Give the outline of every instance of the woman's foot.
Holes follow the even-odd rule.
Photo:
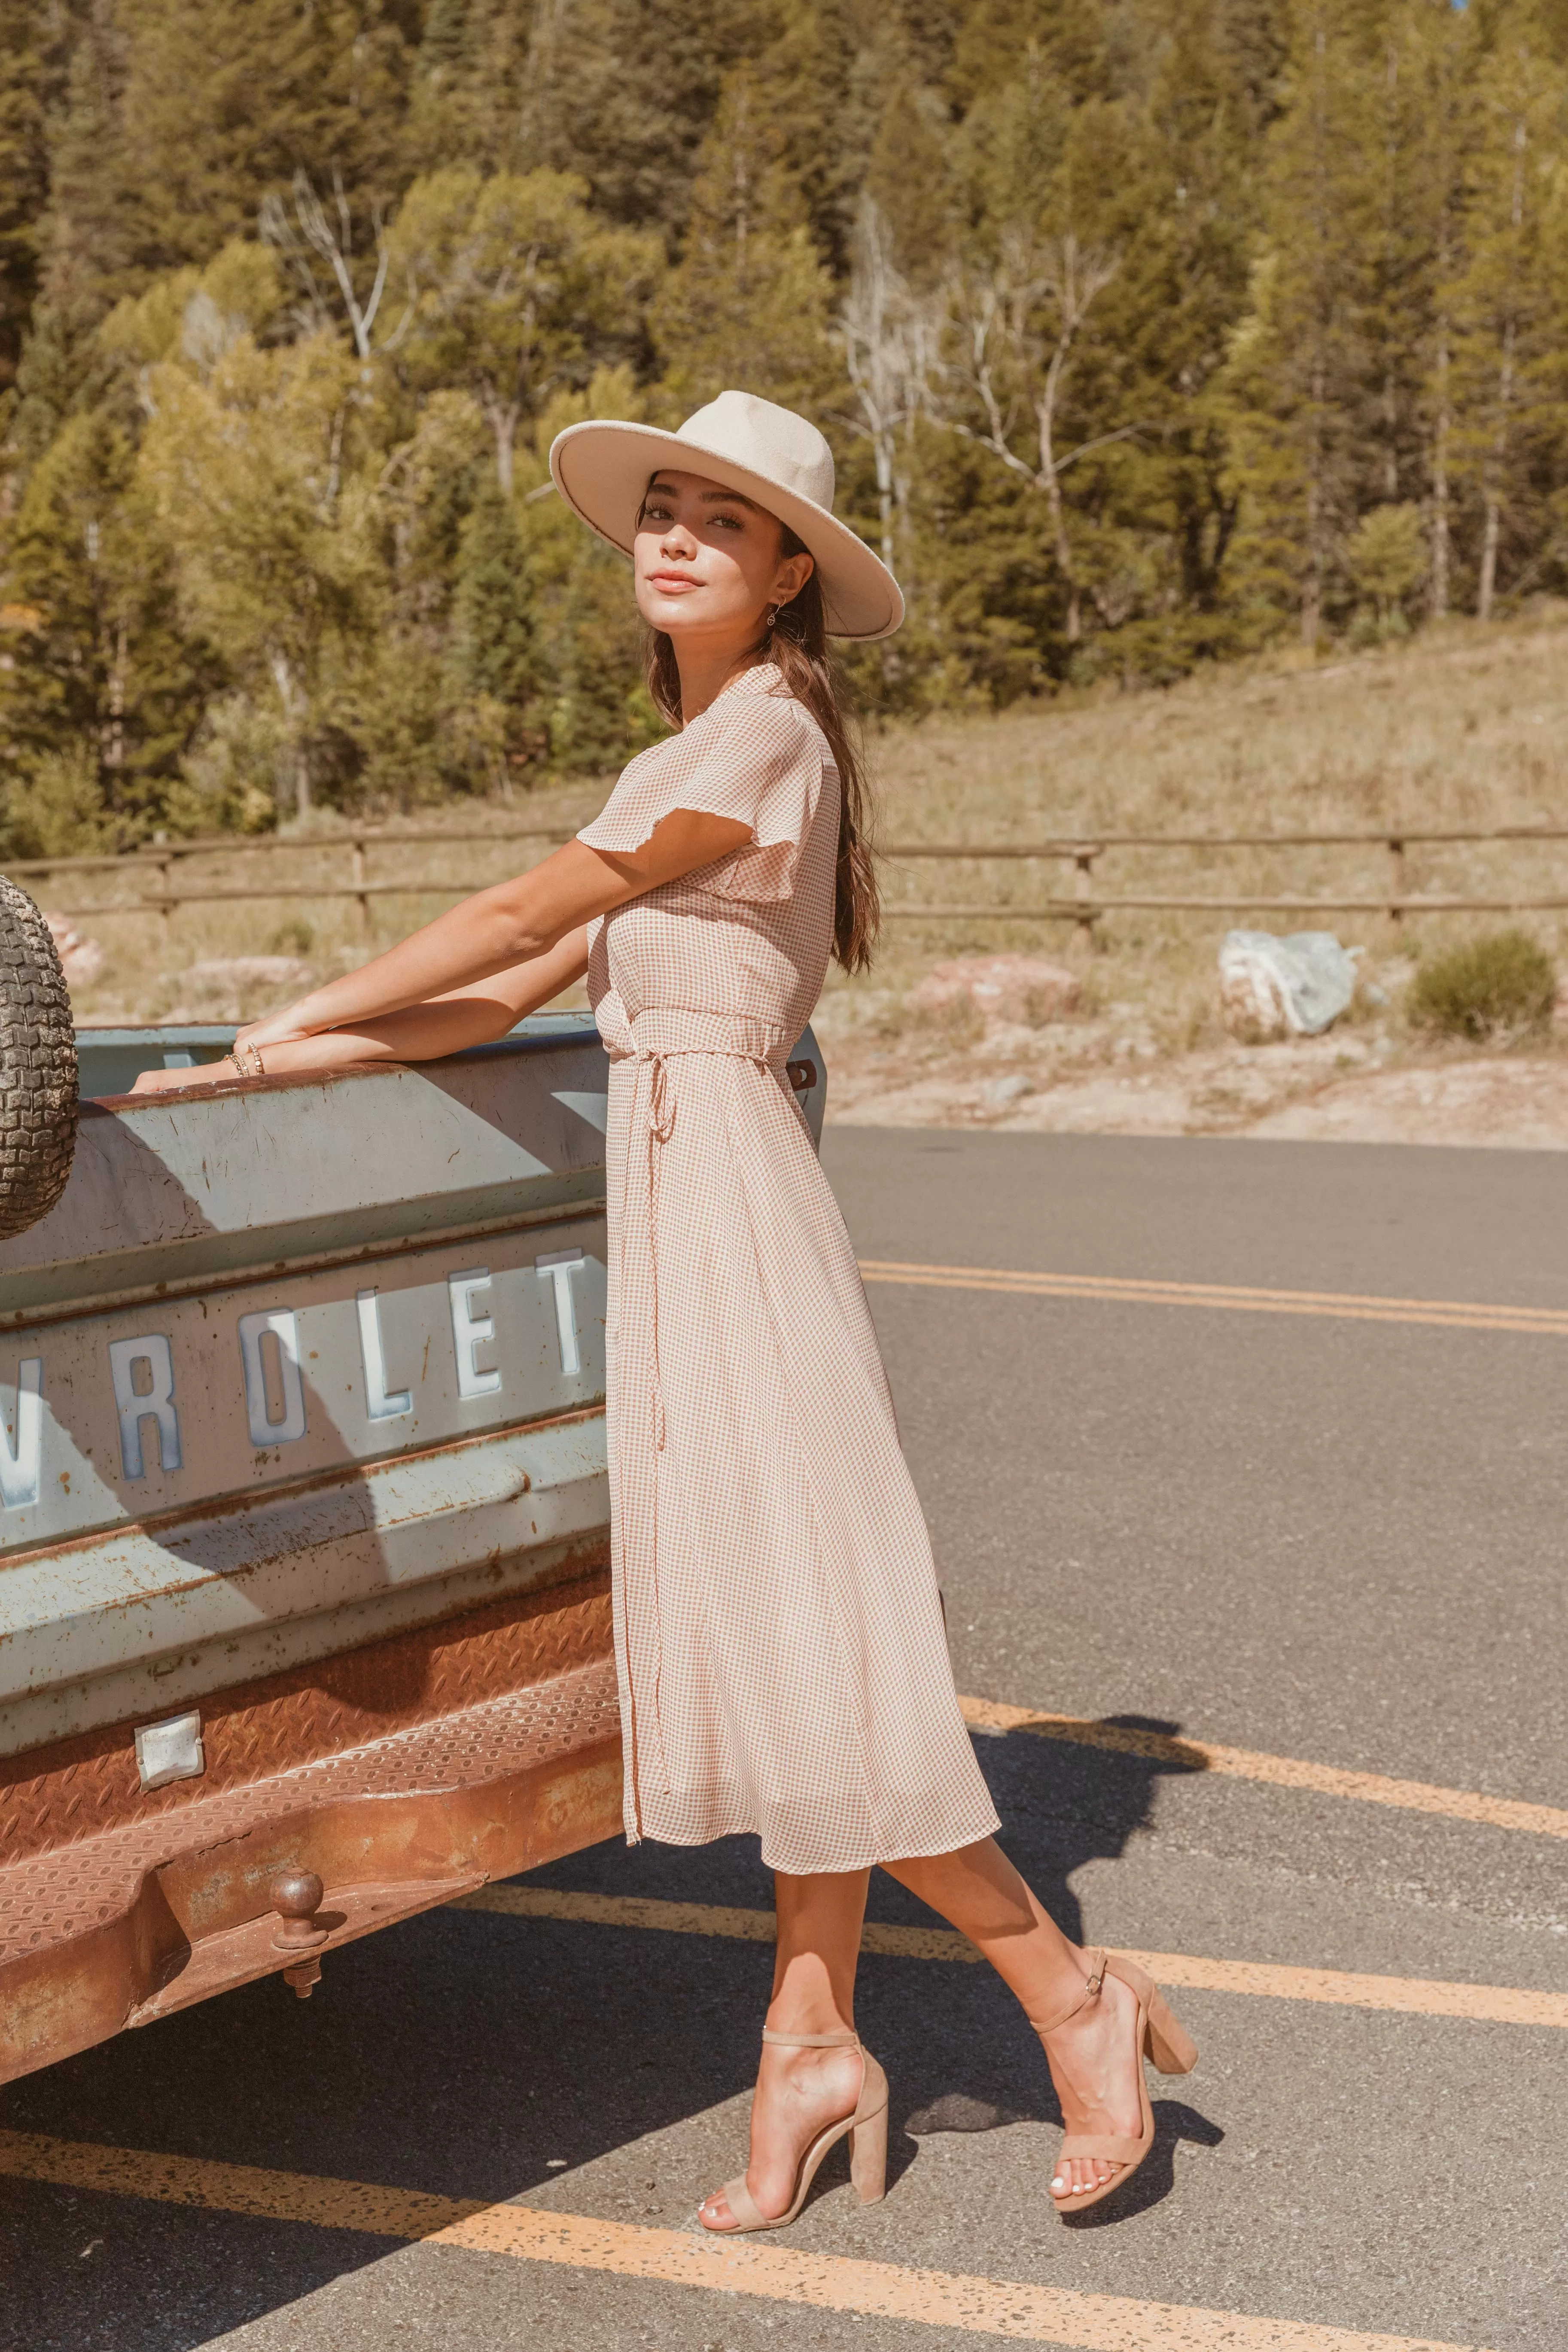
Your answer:
[[[1142,2063],[1137,2042],[1139,2002],[1131,1986],[1108,1971],[1102,1975],[1100,1991],[1066,2021],[1042,2037],[1067,2133],[1137,2138],[1144,2127],[1139,2079]],[[1076,2199],[1115,2179],[1128,2167],[1102,2158],[1072,2158],[1058,2161],[1049,2185],[1054,2200],[1069,2210]]]
[[[750,2162],[745,2177],[747,2189],[761,2211],[771,2220],[786,2211],[793,2201],[804,2155],[822,2130],[856,2111],[865,2068],[861,2052],[853,2045],[823,2049],[764,2045],[751,2116]],[[710,2197],[698,2210],[703,2227],[721,2233],[734,2229],[734,2218],[721,2190]]]

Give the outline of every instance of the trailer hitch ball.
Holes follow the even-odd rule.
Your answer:
[[[294,1963],[282,1970],[285,1980],[300,1999],[308,1998],[321,1976],[317,1949],[326,1940],[327,1931],[316,1919],[324,1893],[321,1878],[311,1871],[285,1871],[273,1881],[270,1890],[271,1904],[279,1921],[272,1938],[273,1949],[290,1955]]]

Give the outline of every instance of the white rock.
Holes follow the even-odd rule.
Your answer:
[[[1308,932],[1281,936],[1237,929],[1226,934],[1219,950],[1220,1009],[1226,1027],[1244,1044],[1276,1043],[1291,1037],[1321,1034],[1350,1005],[1355,992],[1359,949],[1346,950],[1330,932]]]

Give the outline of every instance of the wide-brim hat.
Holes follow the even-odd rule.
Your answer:
[[[661,464],[702,476],[743,494],[785,524],[813,556],[823,593],[827,627],[837,636],[859,639],[883,638],[900,627],[905,614],[902,595],[889,568],[832,510],[836,470],[830,446],[818,429],[795,413],[744,392],[727,390],[673,431],[626,421],[586,421],[559,434],[549,451],[552,478],[565,501],[599,537],[629,555],[647,484]]]

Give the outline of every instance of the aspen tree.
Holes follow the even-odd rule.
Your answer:
[[[374,636],[382,601],[357,362],[337,337],[321,333],[272,352],[241,333],[207,366],[174,356],[150,371],[146,391],[150,411],[138,471],[174,559],[180,601],[192,630],[215,646],[234,678],[275,710],[281,751],[279,802],[303,817],[313,801],[312,759],[329,721],[334,695]]]

